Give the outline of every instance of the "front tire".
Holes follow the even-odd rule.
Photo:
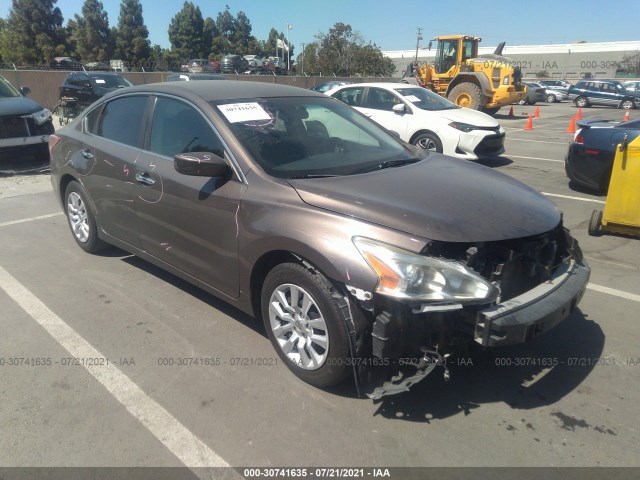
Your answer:
[[[349,338],[346,315],[350,312],[343,297],[321,273],[298,263],[285,263],[277,266],[267,274],[261,293],[261,308],[263,320],[268,336],[279,357],[297,377],[314,386],[324,388],[338,384],[351,374]]]
[[[82,185],[75,181],[71,181],[67,186],[64,199],[65,213],[74,239],[80,248],[89,253],[94,253],[105,248],[107,244],[98,237],[98,231],[96,221],[89,202],[88,197]]]
[[[622,108],[626,110],[630,110],[635,108],[635,105],[633,101],[631,100],[624,100],[621,104],[621,108]]]
[[[415,137],[411,143],[415,146],[426,150],[439,153],[443,153],[443,148],[442,144],[440,140],[435,134],[431,133],[422,133]]]
[[[547,94],[546,99],[548,103],[555,103],[557,100],[555,95],[551,94]]]

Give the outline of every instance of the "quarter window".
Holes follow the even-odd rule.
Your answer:
[[[143,127],[142,124],[146,107],[147,97],[141,96],[133,96],[121,98],[111,101],[105,105],[97,122],[90,122],[90,129],[92,133],[110,140],[132,146],[139,146],[140,134]]]

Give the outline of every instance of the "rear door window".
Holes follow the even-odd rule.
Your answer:
[[[90,131],[94,134],[113,141],[136,147],[140,144],[141,133],[143,128],[143,121],[145,114],[147,100],[147,96],[129,96],[110,101],[103,108],[99,117],[96,121],[90,122]]]

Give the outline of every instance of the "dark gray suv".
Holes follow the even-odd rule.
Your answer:
[[[265,83],[226,81],[211,87],[209,82],[171,82],[139,86],[107,95],[52,137],[52,185],[67,217],[74,241],[85,251],[94,252],[108,244],[116,245],[202,288],[261,320],[281,361],[298,377],[318,387],[331,386],[354,374],[359,381],[376,378],[369,393],[374,398],[407,390],[439,365],[446,368],[443,356],[474,345],[493,347],[524,343],[554,327],[572,313],[585,291],[590,271],[575,240],[563,226],[559,208],[537,191],[491,168],[413,147],[347,105],[325,95],[298,88]]]
[[[625,89],[621,82],[613,80],[582,80],[569,88],[569,98],[577,107],[603,106],[607,106],[616,108],[633,109],[640,105],[640,92],[632,92]]]

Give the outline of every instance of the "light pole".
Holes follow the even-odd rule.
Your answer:
[[[289,72],[290,66],[290,50],[289,35],[289,31],[293,28],[287,21],[287,72]]]

